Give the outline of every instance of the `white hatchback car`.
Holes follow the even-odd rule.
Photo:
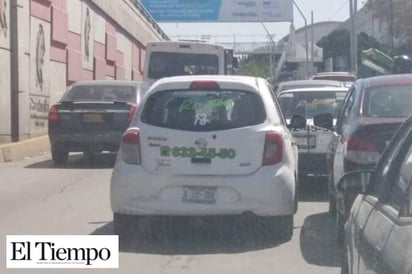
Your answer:
[[[130,126],[123,135],[121,146],[111,178],[111,206],[114,213],[114,228],[117,235],[127,234],[132,229],[131,222],[139,221],[149,216],[190,216],[241,215],[245,213],[252,213],[278,233],[282,232],[282,237],[289,239],[293,232],[293,216],[297,209],[297,168],[298,156],[297,145],[288,129],[276,98],[271,94],[269,82],[260,78],[240,76],[179,76],[159,80],[148,91]]]

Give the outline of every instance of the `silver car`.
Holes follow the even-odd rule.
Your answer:
[[[353,274],[364,273],[406,274],[412,272],[412,150],[412,115],[399,129],[380,159],[374,171],[356,171],[344,174],[338,185],[338,189],[345,193],[355,194],[360,193],[355,200],[345,227],[344,259],[341,273],[349,273]]]

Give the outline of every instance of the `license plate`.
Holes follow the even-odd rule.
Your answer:
[[[296,141],[299,148],[315,148],[316,146],[316,137],[314,136],[305,137],[307,136],[303,137],[296,137]]]
[[[93,113],[89,114],[84,114],[83,117],[83,121],[86,123],[103,123],[104,121],[102,115],[103,114],[98,114]]]
[[[204,187],[186,186],[188,187],[183,187],[183,196],[182,201],[185,203],[189,203],[208,204],[215,204],[216,202],[216,188],[214,187]]]

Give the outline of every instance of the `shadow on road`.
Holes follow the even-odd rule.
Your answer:
[[[341,265],[342,254],[336,242],[335,231],[335,224],[334,217],[326,213],[322,213],[309,216],[305,219],[300,236],[300,245],[302,254],[307,263],[321,266],[338,267]]]
[[[139,233],[135,232],[126,239],[120,239],[120,251],[123,252],[168,255],[182,255],[205,254],[228,253],[239,253],[270,248],[277,246],[286,242],[273,235],[272,236],[266,228],[249,220],[237,219],[225,216],[225,218],[214,217],[202,218],[202,219],[182,217],[164,218],[152,222],[150,233],[145,234],[144,239]],[[113,222],[104,225],[93,232],[92,235],[109,235],[113,234]]]
[[[327,178],[323,177],[307,177],[305,180],[300,182],[299,201],[304,202],[323,202],[328,201],[328,193]]]
[[[88,159],[81,154],[71,154],[66,165],[58,165],[54,164],[52,160],[46,160],[31,164],[25,167],[26,168],[49,169],[110,169],[114,167],[115,160],[117,154],[113,153],[104,153],[95,155],[94,159]]]

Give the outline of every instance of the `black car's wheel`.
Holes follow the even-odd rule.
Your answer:
[[[51,149],[52,159],[55,164],[62,165],[67,163],[68,159],[69,153],[67,149],[60,145],[52,145]]]
[[[339,247],[342,247],[344,243],[344,222],[343,218],[339,212],[336,215],[336,236],[337,242]]]

